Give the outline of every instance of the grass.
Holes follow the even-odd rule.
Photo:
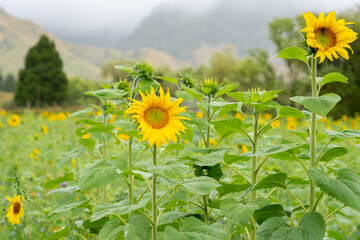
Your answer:
[[[6,92],[0,91],[0,107],[1,109],[4,105],[5,104],[11,102],[14,96],[14,94],[10,92]]]

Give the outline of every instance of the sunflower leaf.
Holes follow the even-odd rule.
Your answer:
[[[322,87],[326,84],[331,82],[335,82],[348,83],[348,78],[341,74],[336,72],[332,72],[334,73],[329,73],[325,75],[322,79],[322,81],[320,85],[320,89]]]
[[[280,52],[277,57],[279,58],[288,59],[295,59],[303,61],[307,66],[308,64],[307,57],[307,53],[305,50],[298,47],[296,47],[292,46],[294,47],[289,47],[282,50]]]
[[[312,97],[296,96],[289,99],[300,104],[310,111],[320,115],[322,116],[326,116],[335,106],[341,99],[342,98],[338,95],[333,93],[328,93],[318,97]]]

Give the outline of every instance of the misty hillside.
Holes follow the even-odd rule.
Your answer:
[[[307,4],[313,2],[308,0],[301,1],[275,0],[274,1],[262,0],[243,1],[241,0],[218,0],[213,8],[200,14],[188,13],[185,6],[181,9],[172,7],[171,5],[161,5],[155,8],[150,16],[146,17],[139,25],[130,36],[122,40],[119,46],[121,50],[132,49],[136,49],[140,47],[145,47],[167,52],[179,58],[186,59],[193,58],[193,51],[205,44],[209,46],[216,47],[222,46],[230,44],[236,47],[239,56],[245,56],[248,49],[256,48],[269,49],[274,47],[269,39],[268,24],[276,17],[293,17],[311,6],[315,9],[317,4]]]
[[[116,49],[110,48],[101,48],[85,45],[74,44],[63,41],[57,38],[46,30],[31,22],[15,18],[9,15],[0,8],[0,68],[4,74],[11,73],[17,75],[19,69],[23,68],[25,55],[30,47],[36,44],[41,34],[47,34],[51,40],[55,42],[56,48],[59,52],[64,64],[65,71],[69,77],[78,76],[88,79],[101,80],[101,68],[104,63],[124,58],[143,59],[149,61],[155,66],[169,65],[173,70],[190,64],[183,61],[178,60],[166,52],[150,49],[137,49],[133,51],[127,51],[126,55]]]
[[[118,50],[112,49],[104,49],[64,42],[56,38],[51,34],[37,25],[29,21],[22,20],[12,17],[2,10],[0,8],[0,67],[3,73],[12,73],[17,75],[18,70],[24,66],[24,58],[29,48],[37,42],[41,34],[47,34],[51,40],[55,42],[56,47],[59,52],[61,57],[63,60],[66,73],[70,76],[79,76],[92,79],[100,77],[102,63],[117,58],[124,56]]]

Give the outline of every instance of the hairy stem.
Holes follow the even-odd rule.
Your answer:
[[[134,177],[131,173],[128,178],[129,178],[128,181],[129,183],[128,188],[129,202],[131,206],[133,203],[133,187]],[[128,150],[128,169],[131,170],[132,170],[133,165],[132,158],[132,148],[133,138],[131,137],[129,137]]]
[[[311,123],[310,136],[310,165],[311,169],[316,167],[316,113],[313,112],[312,115]],[[313,97],[317,97],[316,69],[317,62],[313,55],[311,59],[311,79],[312,95]],[[310,211],[314,211],[315,199],[315,191],[316,193],[315,184],[312,180],[309,180],[310,187],[309,204],[309,209]]]
[[[206,147],[209,148],[210,146],[210,134],[211,128],[210,124],[211,118],[211,110],[210,105],[211,99],[211,95],[208,95],[207,115],[207,124],[208,122],[206,137]],[[208,205],[207,201],[208,195],[203,195],[203,207],[204,217],[204,221],[207,225],[209,222],[209,218],[208,209],[207,205]]]
[[[255,154],[257,150],[258,130],[258,122],[259,114],[258,114],[255,109],[254,115],[253,134],[253,139],[252,150],[253,154]],[[257,182],[257,158],[258,157],[254,156],[252,158],[252,185],[255,185]],[[251,240],[255,240],[256,238],[256,222],[254,218],[252,216],[251,221]],[[251,192],[251,201],[257,200],[256,199],[256,192],[255,190]]]
[[[152,240],[156,240],[157,238],[157,195],[156,197],[157,189],[157,174],[155,173],[153,173],[152,180],[152,219],[153,223],[152,234]],[[154,143],[153,150],[153,166],[157,166],[157,148],[155,144]]]
[[[103,152],[104,166],[106,163],[106,156],[107,158],[106,153],[107,144],[106,137],[106,133],[104,133],[102,134],[103,138]],[[103,194],[104,202],[106,202],[107,194],[107,185],[104,185],[103,190]],[[107,124],[106,119],[107,121],[106,117],[105,110],[103,112],[103,123],[105,127]]]

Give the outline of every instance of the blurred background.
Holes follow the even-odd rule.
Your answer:
[[[93,101],[82,94],[86,91],[98,89],[101,84],[127,79],[125,73],[114,69],[113,65],[131,65],[140,60],[147,61],[155,67],[157,76],[168,76],[179,77],[180,73],[191,74],[198,83],[207,77],[215,77],[222,83],[240,82],[239,90],[245,91],[253,86],[263,89],[284,89],[278,100],[283,104],[291,104],[288,97],[311,92],[306,68],[296,61],[287,61],[276,58],[278,51],[289,46],[302,46],[303,38],[299,31],[305,24],[301,13],[309,11],[316,13],[332,11],[337,11],[337,17],[357,23],[351,26],[356,32],[360,33],[360,0],[304,0],[300,1],[278,0],[254,0],[250,1],[238,0],[45,0],[0,0],[0,109],[9,109],[20,111],[23,107],[32,108],[46,108],[59,106],[67,109],[86,105]],[[325,62],[319,66],[319,76],[337,70],[348,77],[350,85],[330,85],[322,91],[335,91],[344,98],[337,106],[335,118],[344,114],[353,115],[360,111],[360,41],[356,40],[352,45],[354,52],[348,61]]]

